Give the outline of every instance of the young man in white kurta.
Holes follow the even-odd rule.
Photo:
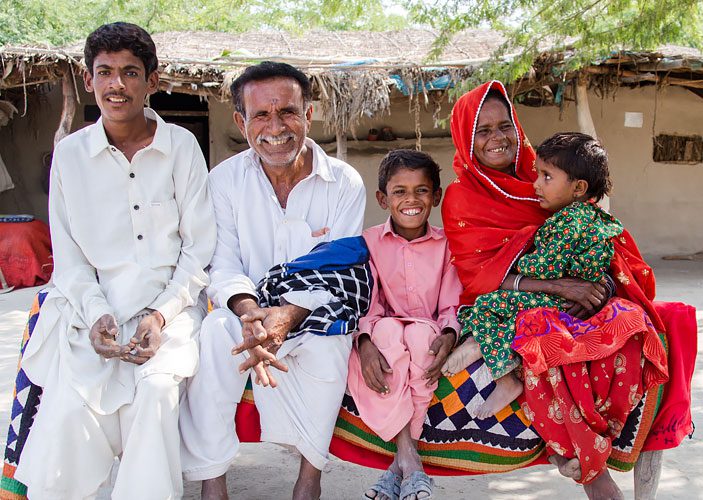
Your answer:
[[[27,441],[15,477],[28,485],[28,496],[33,499],[75,499],[92,497],[107,478],[117,455],[122,459],[113,492],[113,498],[151,499],[179,498],[182,494],[178,426],[178,383],[195,372],[198,360],[196,337],[204,312],[198,296],[209,280],[204,270],[214,252],[215,238],[212,203],[207,190],[207,169],[198,143],[189,131],[164,122],[153,110],[143,109],[144,118],[156,126],[152,141],[129,159],[109,141],[102,119],[59,142],[53,155],[49,209],[54,261],[53,285],[41,309],[40,316],[21,363],[30,380],[44,389],[39,411]],[[89,330],[105,315],[113,315],[118,330],[116,344],[127,346],[141,320],[156,310],[164,319],[160,348],[142,364],[125,360],[134,355],[124,352],[122,357],[101,357],[90,343]]]
[[[222,477],[236,456],[239,444],[234,425],[234,416],[251,371],[239,372],[239,365],[246,360],[246,354],[231,355],[232,348],[243,341],[241,320],[227,307],[233,297],[247,295],[256,298],[256,284],[271,267],[309,252],[318,243],[361,233],[365,204],[365,191],[360,175],[348,164],[330,157],[310,139],[304,139],[305,151],[312,156],[312,171],[289,191],[283,208],[262,165],[264,161],[253,148],[228,159],[213,169],[209,178],[217,222],[217,245],[210,269],[211,284],[207,292],[217,308],[203,321],[200,339],[201,370],[188,382],[187,396],[182,403],[180,425],[182,440],[184,476],[188,480],[205,480]],[[254,385],[254,398],[261,417],[262,440],[295,446],[306,460],[320,471],[328,460],[328,448],[345,388],[351,339],[345,336],[323,337],[308,333],[284,342],[275,356],[288,367],[288,373],[276,372],[277,388]],[[328,301],[325,292],[286,294],[287,301],[309,311]]]

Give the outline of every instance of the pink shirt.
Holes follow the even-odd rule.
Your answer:
[[[366,316],[360,319],[359,332],[372,336],[374,324],[383,317],[394,317],[415,320],[425,320],[436,324],[440,330],[450,326],[459,334],[460,328],[456,318],[456,311],[462,289],[457,273],[451,262],[451,257],[443,230],[428,224],[428,230],[425,236],[414,240],[408,241],[394,232],[389,218],[385,224],[372,227],[364,231],[363,235],[370,251],[370,262],[374,280],[370,309]]]

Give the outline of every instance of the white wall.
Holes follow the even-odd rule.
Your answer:
[[[602,99],[590,92],[589,103],[596,130],[609,155],[611,178],[614,186],[610,201],[611,212],[620,219],[636,239],[642,252],[652,254],[669,254],[692,253],[703,250],[703,164],[688,165],[655,163],[652,159],[653,148],[652,137],[659,134],[703,135],[703,99],[682,88],[670,86],[655,91],[654,87],[634,89],[619,88],[615,95]],[[578,130],[574,103],[569,103],[560,117],[558,108],[532,108],[517,106],[519,118],[534,146],[556,131]],[[625,112],[643,112],[644,122],[642,128],[628,128],[624,126]]]

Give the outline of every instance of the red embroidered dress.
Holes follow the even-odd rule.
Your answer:
[[[497,290],[518,259],[531,247],[536,232],[551,214],[540,208],[532,184],[536,177],[534,166],[535,154],[525,136],[503,85],[493,80],[460,97],[452,110],[451,131],[457,151],[453,164],[458,177],[447,189],[442,209],[445,232],[464,291],[460,300],[461,305],[473,305],[479,295]],[[642,335],[642,321],[633,324],[638,334],[617,336],[627,342],[611,344],[606,349],[588,342],[578,344],[578,352],[598,362],[571,359],[567,354],[559,357],[572,363],[548,368],[538,374],[533,370],[526,381],[526,404],[535,428],[549,444],[548,451],[570,457],[582,455],[582,482],[590,481],[602,471],[609,453],[612,433],[622,415],[628,414],[635,399],[652,384],[663,383],[667,378],[666,357],[661,354],[661,343],[651,342],[652,335]],[[489,89],[499,90],[508,101],[518,140],[514,176],[480,165],[473,152],[474,135],[480,111]],[[652,270],[642,259],[629,233],[625,230],[613,240],[614,252],[609,272],[616,280],[618,297],[627,299],[641,307],[651,321],[652,332],[664,332],[663,325],[652,304],[655,286]],[[598,343],[605,342],[611,334],[603,325],[611,325],[610,316],[599,315],[582,324],[557,323],[571,337],[571,327],[580,339],[579,331],[600,328]],[[526,324],[519,315],[515,336],[522,334]],[[537,309],[530,321],[531,328],[537,325],[542,309]],[[563,318],[549,318],[542,314],[546,324]],[[607,307],[605,311],[610,314],[618,309]],[[642,363],[644,370],[633,369]],[[570,348],[566,342],[562,354]],[[539,358],[528,360],[539,364]],[[631,398],[631,386],[636,386]],[[532,339],[539,343],[539,335]],[[596,450],[593,460],[591,450]]]

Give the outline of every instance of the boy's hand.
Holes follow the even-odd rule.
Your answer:
[[[430,346],[429,353],[435,357],[434,361],[430,365],[422,377],[428,380],[426,384],[428,387],[437,382],[442,375],[441,369],[449,355],[456,342],[456,332],[453,330],[448,330],[437,336]]]
[[[142,318],[139,323],[135,333],[126,346],[127,350],[121,357],[121,360],[139,365],[143,364],[155,355],[161,344],[161,334],[165,321],[162,315],[157,311],[153,311],[152,313]]]
[[[362,335],[358,340],[358,348],[362,374],[366,384],[369,388],[381,394],[389,394],[390,392],[386,382],[386,374],[391,374],[392,370],[385,358],[378,349],[371,341],[369,335]]]
[[[129,350],[124,346],[119,345],[116,340],[119,332],[117,327],[115,318],[110,314],[105,314],[99,318],[91,328],[89,334],[89,338],[92,346],[97,354],[107,359],[114,357],[118,357]]]

